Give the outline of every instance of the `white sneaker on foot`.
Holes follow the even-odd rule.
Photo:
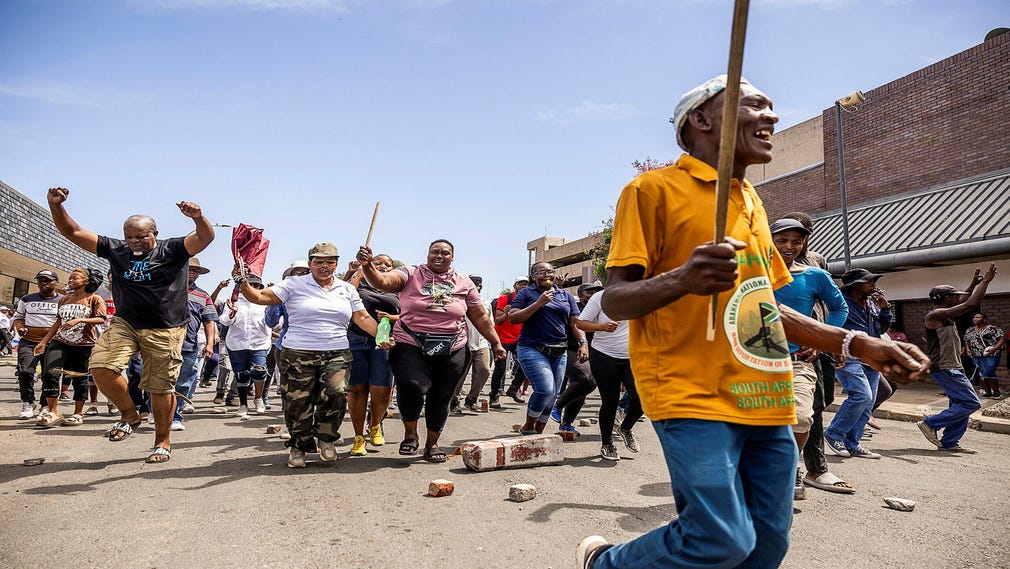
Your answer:
[[[580,569],[593,569],[595,561],[601,553],[611,546],[603,537],[594,535],[584,538],[579,544],[576,551],[577,567]]]
[[[287,464],[289,468],[304,468],[306,465],[305,452],[293,447],[289,449],[289,455]]]
[[[185,403],[182,409],[181,410],[181,414],[191,414],[195,413],[195,409],[193,405],[189,403]]]
[[[237,417],[241,420],[249,420],[249,412],[248,407],[244,405],[240,405],[236,413]]]
[[[255,399],[255,410],[257,414],[262,414],[266,412],[266,409],[264,401],[261,397],[260,399]]]
[[[26,402],[24,402],[21,410],[18,417],[22,419],[31,419],[34,415],[33,404]]]
[[[326,462],[331,462],[337,460],[338,457],[336,449],[333,442],[329,442],[319,441],[318,444],[320,459]]]
[[[170,428],[171,431],[182,431],[186,430],[186,428],[184,424],[180,421],[173,421]]]

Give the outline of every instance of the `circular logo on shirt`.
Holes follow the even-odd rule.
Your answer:
[[[723,326],[735,357],[746,366],[763,371],[786,371],[792,369],[787,340],[781,321],[781,315],[767,276],[758,276],[743,281],[733,293],[727,304],[723,317]]]

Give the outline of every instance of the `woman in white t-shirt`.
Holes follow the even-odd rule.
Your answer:
[[[305,453],[319,451],[321,460],[329,462],[337,459],[336,443],[340,426],[347,409],[348,378],[352,360],[346,329],[351,321],[368,334],[374,336],[377,331],[377,323],[367,312],[355,288],[348,283],[336,278],[338,255],[336,247],[329,243],[319,243],[308,252],[310,274],[291,278],[259,291],[242,278],[241,292],[251,303],[269,305],[284,304],[287,314],[287,330],[283,338],[279,364],[285,411],[285,420],[291,437],[286,444],[289,448],[288,466],[294,468],[305,467]]]
[[[599,425],[602,439],[601,458],[615,461],[621,459],[613,442],[613,435],[615,431],[621,436],[627,449],[635,453],[639,452],[639,444],[631,429],[643,415],[641,404],[635,386],[628,350],[628,323],[624,321],[615,322],[602,311],[601,302],[603,290],[592,296],[579,316],[577,327],[583,331],[595,333],[589,349],[589,360],[592,373],[598,387],[601,399],[599,414]],[[622,384],[630,396],[630,403],[621,425],[615,427],[616,415]]]

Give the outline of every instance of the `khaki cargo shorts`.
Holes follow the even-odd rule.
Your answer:
[[[793,432],[798,433],[808,433],[812,425],[814,392],[816,388],[817,376],[813,363],[802,361],[793,361],[793,369],[795,404],[797,419],[797,424],[793,426]]]
[[[165,394],[174,392],[183,359],[181,350],[187,329],[187,325],[171,328],[137,329],[121,318],[113,318],[107,330],[99,337],[92,352],[89,367],[109,369],[121,374],[126,368],[130,360],[137,351],[141,353],[143,360],[140,388],[155,394]]]

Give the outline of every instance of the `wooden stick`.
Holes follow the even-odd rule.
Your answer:
[[[365,244],[366,247],[370,246],[370,242],[372,237],[378,213],[380,208],[380,202],[377,201],[374,209],[372,218],[371,222],[366,239]]]
[[[734,164],[740,89],[749,0],[735,0],[731,36],[729,59],[723,109],[719,159],[717,170],[716,204],[714,242],[719,244],[725,240],[726,222],[731,177]],[[710,309],[706,337],[707,341],[714,341],[717,323],[719,295],[715,292],[710,299]]]

